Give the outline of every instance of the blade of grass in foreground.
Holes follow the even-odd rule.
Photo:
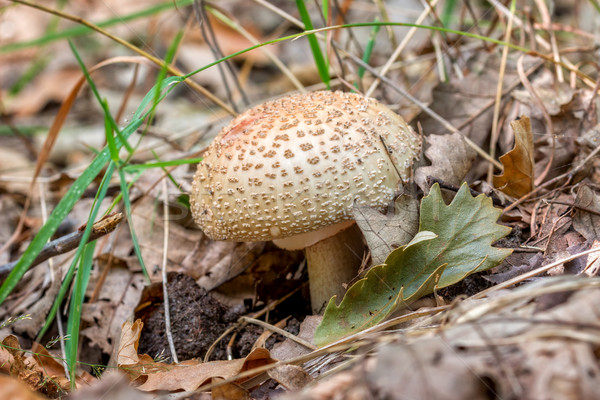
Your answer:
[[[131,164],[127,165],[122,168],[125,172],[136,172],[140,170],[143,170],[155,168],[164,168],[172,166],[177,166],[187,164],[193,164],[202,161],[201,157],[196,158],[185,159],[165,161],[151,162],[140,164]]]
[[[68,290],[74,274],[76,266],[79,262],[92,229],[92,226],[99,212],[99,208],[105,196],[108,189],[110,180],[116,167],[115,163],[110,162],[105,173],[96,196],[82,239],[70,267],[65,275],[64,279],[58,294],[47,316],[45,324],[40,331],[36,339],[40,343],[42,338],[45,333],[46,333],[55,317],[58,310]],[[78,341],[78,336],[74,337],[70,335],[70,340]]]
[[[330,80],[328,64],[325,59],[322,52],[315,34],[308,34],[307,38],[320,76],[327,89],[330,89]],[[296,0],[297,7],[302,20],[305,26],[305,30],[313,30],[313,27],[311,19],[306,7],[304,0]]]
[[[76,389],[76,373],[80,326],[81,320],[82,306],[84,301],[85,293],[87,287],[90,279],[96,241],[83,245],[83,251],[80,259],[79,266],[73,289],[69,311],[67,330],[69,339],[65,347],[66,357],[70,380],[71,389]]]

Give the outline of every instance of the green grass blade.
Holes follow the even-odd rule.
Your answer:
[[[173,41],[169,47],[164,60],[164,63],[157,77],[156,82],[156,86],[160,87],[160,86],[167,76],[168,71],[167,68],[169,64],[173,61],[174,57],[183,37],[184,31],[183,29],[180,29],[177,34]],[[149,120],[147,125],[150,126],[152,121],[154,117],[154,111],[157,104],[159,100],[160,92],[157,91],[155,95],[152,111],[150,115]]]
[[[129,196],[127,182],[123,170],[119,169],[119,173],[121,189],[121,195],[122,195],[131,236],[135,251],[139,261],[142,268],[143,273],[148,283],[152,282],[151,281],[144,262],[138,240],[133,225],[131,209],[131,205]]]
[[[444,27],[448,27],[451,24],[456,6],[456,0],[447,0],[445,3],[442,14],[440,19]]]
[[[125,172],[130,173],[136,172],[142,170],[157,168],[163,168],[187,164],[192,164],[200,162],[202,159],[200,156],[199,158],[195,158],[175,160],[165,161],[151,162],[140,164],[129,164],[122,168]]]
[[[325,60],[317,39],[314,34],[309,34],[307,37],[321,79],[328,89],[330,89],[330,80],[328,64]],[[303,23],[305,26],[305,30],[314,30],[313,25],[306,7],[304,0],[296,0],[296,4]]]
[[[79,337],[82,307],[84,301],[85,293],[90,278],[96,241],[93,242],[85,245],[84,244],[77,275],[74,284],[69,313],[67,332],[69,336],[69,340],[65,347],[66,357],[70,378],[71,389],[76,389],[76,373]]]
[[[108,107],[108,103],[102,100],[99,93],[97,88],[90,75],[84,63],[74,45],[70,40],[69,43],[70,47],[77,60],[88,83],[98,102],[101,106],[104,112],[105,118],[109,123],[131,155],[134,151],[122,134]]]
[[[78,177],[50,215],[47,221],[33,239],[5,281],[0,288],[0,305],[2,303],[18,283],[21,278],[29,268],[46,243],[82,195],[85,190],[110,160],[109,150],[106,146],[94,159],[82,174]],[[148,114],[145,110],[149,103],[153,101],[156,89],[162,92],[161,99],[165,97],[175,86],[182,79],[178,77],[174,77],[165,80],[160,87],[152,88],[142,101],[132,118],[131,122],[123,131],[123,137],[127,138],[141,126]],[[116,144],[118,149],[123,145],[121,141],[117,139]]]
[[[58,294],[49,312],[45,323],[37,337],[37,341],[40,342],[43,336],[49,328],[56,315],[57,311],[66,295],[75,272],[75,268],[80,260],[83,251],[92,229],[93,224],[99,212],[100,206],[108,190],[109,184],[116,167],[115,163],[110,162],[104,175],[95,199],[79,246],[75,254],[73,261],[66,274]]]
[[[368,64],[372,54],[375,45],[376,37],[380,29],[380,25],[376,25],[372,27],[368,43],[367,44],[363,55],[362,60],[365,64]],[[359,79],[362,79],[366,70],[362,65],[357,72]],[[375,22],[378,22],[376,18]]]
[[[113,135],[113,131],[108,117],[105,113],[105,135],[108,148],[110,153],[111,159],[114,163],[119,164],[119,153],[116,146],[115,139]]]

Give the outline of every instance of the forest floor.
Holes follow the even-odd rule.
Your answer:
[[[429,8],[410,0],[309,2],[152,0],[133,2],[78,0],[45,5],[18,0],[0,0],[0,387],[0,398],[31,399],[56,398],[324,399],[371,398],[451,399],[600,398],[600,277],[600,126],[598,122],[598,49],[600,10],[595,1],[544,1],[510,2],[429,2]],[[259,104],[287,95],[327,89],[358,93],[378,100],[409,122],[423,144],[405,191],[385,213],[353,209],[365,246],[354,250],[362,265],[339,309],[334,303],[318,314],[311,311],[305,253],[281,249],[271,242],[235,242],[211,240],[195,225],[189,206],[195,169],[214,137],[237,115]],[[393,289],[389,298],[373,286],[374,273]],[[308,18],[316,28],[350,24],[306,36]],[[395,305],[382,313],[378,300]],[[176,77],[201,69],[185,82]]]

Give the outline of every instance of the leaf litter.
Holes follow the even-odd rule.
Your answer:
[[[306,279],[301,253],[285,254],[268,243],[238,244],[208,241],[190,222],[180,196],[188,190],[194,167],[169,171],[176,184],[169,184],[168,203],[173,219],[169,221],[167,271],[187,274],[188,289],[198,284],[225,305],[222,314],[236,308],[242,313],[263,316],[268,326],[284,326],[290,315],[301,322],[298,337],[308,342],[325,337],[336,344],[315,351],[259,328],[245,330],[235,316],[222,326],[213,320],[215,331],[231,329],[229,337],[220,340],[220,361],[198,362],[204,350],[189,353],[190,360],[175,365],[156,359],[158,348],[166,349],[163,317],[122,329],[120,325],[144,308],[160,309],[162,298],[140,298],[143,280],[127,226],[100,240],[83,313],[83,349],[78,358],[95,367],[81,365],[77,381],[106,394],[107,372],[100,381],[85,373],[116,367],[120,358],[131,382],[121,387],[125,398],[141,395],[139,390],[192,390],[212,381],[212,397],[264,398],[312,385],[302,398],[333,398],[337,393],[364,399],[376,393],[427,399],[438,393],[456,398],[478,398],[491,387],[503,396],[550,397],[549,386],[563,397],[579,392],[581,398],[597,398],[595,377],[585,374],[598,369],[594,337],[585,329],[598,323],[593,320],[599,252],[573,260],[580,252],[598,248],[597,222],[600,181],[600,159],[590,157],[576,175],[567,174],[598,149],[597,100],[591,86],[573,76],[563,81],[534,54],[524,58],[524,74],[518,74],[516,57],[509,57],[505,76],[498,78],[501,59],[492,45],[475,48],[455,42],[438,61],[450,74],[448,81],[438,84],[429,40],[414,39],[387,75],[429,100],[430,107],[462,132],[446,134],[448,128],[424,114],[416,117],[424,135],[426,157],[414,175],[419,189],[406,191],[384,214],[367,208],[353,210],[371,252],[359,281],[349,282],[350,291],[384,266],[427,259],[430,250],[445,237],[444,224],[461,218],[458,212],[438,220],[436,216],[469,196],[464,186],[458,191],[428,187],[428,175],[452,187],[467,181],[471,190],[493,197],[494,202],[512,210],[490,209],[485,232],[513,231],[505,237],[489,236],[463,267],[453,259],[436,258],[418,275],[367,298],[372,303],[391,295],[393,308],[361,303],[365,310],[385,310],[372,319],[369,313],[354,317],[367,331],[347,329],[346,320],[329,317],[308,316],[302,281]],[[85,90],[76,100],[54,150],[41,170],[39,190],[28,191],[40,138],[1,136],[0,187],[0,246],[14,232],[27,195],[33,200],[20,238],[0,258],[2,264],[17,259],[43,222],[46,207],[51,210],[104,141],[101,112]],[[23,396],[35,396],[31,390],[48,395],[51,387],[38,384],[55,381],[55,391],[69,391],[58,345],[64,340],[55,324],[45,340],[55,344],[49,349],[30,344],[43,324],[70,257],[60,256],[30,272],[0,309],[0,320],[31,311],[32,319],[16,319],[0,331],[19,353],[2,352],[2,359],[30,389],[15,389]],[[22,91],[10,96],[2,85],[2,117],[25,132],[45,132],[60,103],[80,74],[64,41],[1,54],[0,73],[11,85],[44,50],[56,55]],[[159,106],[153,126],[144,129],[143,147],[130,159],[134,163],[188,157],[206,145],[222,123],[219,114],[183,90]],[[132,186],[135,229],[155,284],[160,286],[164,238],[163,197],[159,184],[166,170],[146,171]],[[244,94],[234,89],[232,99],[243,109],[245,95],[254,103],[295,89],[287,78],[274,73],[262,53],[252,52],[235,60]],[[123,99],[123,88],[131,84],[133,65],[98,70],[93,77],[112,107],[123,107],[125,122],[153,79],[153,71],[141,68],[129,101]],[[293,4],[284,4],[277,15],[258,6],[242,4],[224,5],[226,13],[260,40],[281,35],[280,26],[293,26]],[[492,111],[499,78],[503,81],[498,149],[504,168],[491,183],[484,179],[487,162],[477,157],[461,135],[486,148],[493,121]],[[118,35],[147,32],[165,49],[183,23],[166,12],[151,16],[149,26],[143,18],[113,27]],[[18,30],[2,30],[12,36],[0,46],[41,36],[49,16],[16,6],[0,13],[1,22],[20,11]],[[270,47],[304,83],[315,83],[317,75],[300,40]],[[200,32],[191,27],[180,49],[180,63],[190,70],[199,66],[197,59],[213,59],[214,51]],[[62,234],[72,232],[86,220],[97,182],[61,227]],[[225,99],[236,82],[228,75],[228,90],[216,68],[197,75],[197,79]],[[414,115],[415,106],[398,97],[389,83],[373,93],[405,115]],[[225,54],[239,48],[241,34],[211,18]],[[592,59],[583,36],[572,36],[583,47],[560,55],[567,63],[577,59],[583,72],[595,76],[585,63]],[[236,375],[255,362],[273,370],[250,381],[236,382]],[[90,2],[78,8],[80,17],[109,18],[102,5]],[[102,53],[87,54],[89,66],[120,53],[101,39]],[[389,58],[380,34],[369,64],[382,66]],[[502,286],[528,276],[523,288],[486,291],[482,279]],[[149,335],[162,340],[149,354],[138,353],[140,336]],[[352,22],[375,17],[348,2],[345,16]],[[114,3],[111,12],[121,15],[158,3],[150,1],[128,6]],[[183,316],[174,314],[174,321],[197,321],[193,303]],[[523,115],[531,121],[531,129],[512,130],[515,120]],[[553,262],[552,279],[531,274]],[[38,354],[24,370],[22,361],[29,350]],[[460,301],[461,294],[479,292],[488,296]],[[350,72],[340,68],[336,75],[354,84]],[[404,308],[396,306],[431,292],[428,296]],[[373,76],[367,75],[356,87],[368,87]],[[566,274],[592,277],[572,282]],[[349,30],[339,31],[353,44],[353,33]],[[186,333],[191,342],[205,332]],[[257,346],[281,342],[269,351]],[[587,309],[586,320],[571,320]],[[57,360],[54,364],[44,362],[48,353]],[[462,279],[470,273],[482,280]],[[536,39],[545,52],[543,36]],[[322,374],[331,375],[329,380],[319,381]],[[343,355],[333,350],[352,349]],[[236,359],[224,361],[228,352]]]

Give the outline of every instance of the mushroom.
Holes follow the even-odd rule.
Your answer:
[[[191,208],[195,221],[209,238],[216,240],[241,241],[274,241],[278,246],[288,249],[305,249],[308,268],[310,293],[313,311],[320,311],[332,295],[344,295],[344,286],[356,275],[364,249],[361,235],[353,220],[352,208],[356,205],[384,210],[395,196],[400,185],[410,179],[412,165],[420,153],[421,139],[402,118],[376,100],[352,93],[320,91],[304,94],[295,94],[259,105],[238,116],[218,134],[205,153],[195,175],[190,198]]]

